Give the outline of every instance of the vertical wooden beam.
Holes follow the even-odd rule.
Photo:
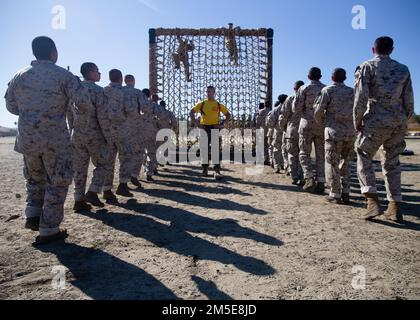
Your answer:
[[[270,28],[270,29],[267,30],[268,46],[268,64],[267,68],[268,72],[267,89],[267,99],[272,106],[273,102],[273,46],[274,34],[274,30]]]
[[[157,76],[157,49],[156,34],[156,30],[154,29],[149,29],[149,88],[152,94],[153,94],[157,93],[158,89]]]

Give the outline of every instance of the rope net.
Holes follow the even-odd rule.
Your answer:
[[[156,73],[151,76],[151,89],[156,91],[162,100],[166,101],[169,110],[173,111],[179,120],[189,120],[189,112],[194,105],[206,98],[206,89],[210,84],[216,87],[216,99],[227,107],[233,116],[232,127],[243,128],[251,127],[253,117],[260,103],[272,99],[269,95],[269,86],[271,79],[271,63],[268,52],[270,44],[267,29],[251,30],[243,30],[229,26],[228,28],[191,30],[187,29],[155,29],[155,42],[151,44],[151,73]]]

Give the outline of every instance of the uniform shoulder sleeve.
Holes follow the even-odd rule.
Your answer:
[[[14,115],[19,115],[19,111],[18,104],[16,99],[15,90],[18,80],[19,76],[15,76],[8,84],[8,88],[5,94],[6,107],[9,112]]]
[[[65,94],[69,100],[74,102],[77,106],[79,112],[86,112],[91,106],[91,102],[90,97],[89,90],[83,86],[79,78],[75,76],[70,72],[64,71],[63,73],[65,78],[64,85]]]

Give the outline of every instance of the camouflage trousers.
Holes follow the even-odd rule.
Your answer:
[[[279,169],[284,168],[284,161],[282,149],[283,145],[283,132],[280,131],[276,129],[274,129],[271,146],[272,148],[272,156],[274,167],[275,169]]]
[[[356,145],[358,176],[361,187],[362,194],[373,193],[377,193],[375,172],[372,163],[372,159],[380,148],[381,154],[381,161],[387,194],[388,201],[402,202],[401,183],[401,168],[399,158],[400,154],[405,150],[406,145],[405,141],[406,127],[400,126],[393,128],[375,128],[371,126],[366,126],[363,133],[360,133],[356,141]]]
[[[134,144],[130,142],[125,139],[115,140],[109,147],[110,157],[110,165],[104,181],[104,186],[103,191],[107,191],[113,189],[114,176],[116,160],[118,153],[119,165],[119,183],[124,184],[129,182],[132,176],[134,156],[136,150]]]
[[[157,148],[156,135],[145,136],[145,151],[143,161],[143,165],[145,165],[145,172],[147,176],[151,176],[154,175],[156,170],[158,166],[157,158],[156,156]]]
[[[290,171],[288,157],[287,147],[286,134],[287,133],[283,132],[282,137],[282,153],[283,163],[285,171],[290,173]]]
[[[327,185],[331,187],[330,196],[341,200],[342,194],[349,194],[350,190],[351,168],[350,164],[353,156],[354,144],[354,138],[340,139],[335,139],[327,137],[325,141],[325,157],[326,161],[325,165]]]
[[[91,160],[94,166],[92,181],[90,185],[88,191],[96,193],[100,193],[102,191],[107,174],[111,171],[110,149],[106,143],[107,142],[100,143],[91,141],[91,143],[73,143],[73,153],[74,185],[75,183],[74,197],[75,201],[85,201],[85,196],[88,172],[90,162]]]
[[[266,147],[267,145],[266,157],[266,161],[267,161],[271,164],[273,164],[274,163],[273,158],[274,158],[273,153],[273,136],[267,136],[267,142]]]
[[[320,134],[314,130],[305,130],[303,133],[299,132],[299,144],[300,152],[299,156],[301,165],[303,170],[304,178],[307,179],[314,177],[311,155],[312,151],[312,143],[315,147],[316,163],[316,180],[321,183],[325,183],[325,139],[324,132]]]
[[[24,176],[26,180],[27,199],[26,218],[40,217],[40,227],[39,231],[41,236],[49,236],[57,233],[64,217],[64,205],[67,195],[69,186],[72,182],[73,175],[72,164],[72,156],[69,148],[63,148],[62,151],[53,151],[50,149],[24,154]]]
[[[140,176],[142,167],[144,162],[145,154],[145,148],[143,142],[144,141],[140,141],[142,142],[137,145],[136,150],[133,156],[133,163],[132,161],[133,167],[131,172],[131,176],[134,178],[139,178]]]
[[[299,136],[297,132],[288,136],[292,137],[290,138],[286,138],[286,148],[288,157],[288,161],[289,171],[293,180],[299,180],[301,175],[301,168],[299,160],[299,155],[300,151],[299,146]]]

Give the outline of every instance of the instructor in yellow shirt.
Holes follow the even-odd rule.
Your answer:
[[[207,165],[206,160],[202,157],[203,176],[208,177],[208,169],[210,161],[210,145],[212,144],[211,137],[212,137],[211,132],[214,129],[220,130],[220,114],[224,114],[226,118],[226,122],[230,121],[231,115],[225,106],[218,102],[215,98],[216,91],[214,86],[209,86],[207,89],[207,95],[208,99],[204,101],[198,103],[191,111],[190,115],[192,123],[195,124],[196,121],[195,116],[196,112],[201,114],[200,127],[207,133],[208,139],[208,154]],[[219,162],[214,166],[216,180],[220,180],[222,176],[220,172],[220,143],[219,145]]]

